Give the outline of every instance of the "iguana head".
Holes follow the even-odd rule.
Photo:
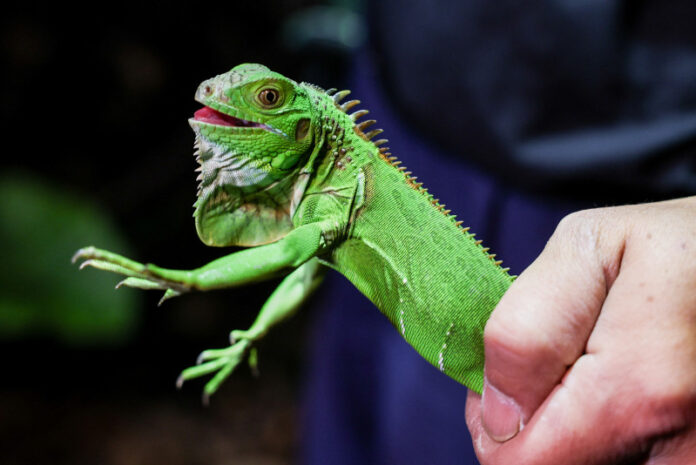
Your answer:
[[[205,81],[198,88],[194,98],[205,106],[196,112],[190,123],[196,134],[196,155],[200,164],[199,189],[194,214],[198,235],[205,244],[216,246],[241,245],[251,246],[273,241],[285,235],[292,227],[292,216],[306,185],[308,174],[302,170],[312,149],[314,138],[310,102],[307,90],[293,81],[258,64],[242,64],[225,73]]]

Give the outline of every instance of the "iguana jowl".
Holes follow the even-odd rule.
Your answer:
[[[164,289],[164,300],[192,290],[208,290],[236,286],[289,273],[263,306],[254,324],[246,331],[232,331],[229,348],[203,351],[196,366],[183,370],[179,382],[215,372],[203,391],[209,397],[247,354],[255,361],[253,345],[270,327],[292,314],[320,281],[324,265],[341,272],[386,315],[410,345],[439,370],[479,393],[483,382],[483,330],[490,313],[513,279],[488,250],[387,151],[385,139],[371,141],[381,130],[368,130],[375,120],[361,120],[367,110],[348,111],[360,103],[355,99],[342,103],[349,91],[324,90],[311,84],[297,83],[259,64],[244,64],[200,84],[195,99],[205,106],[189,121],[195,133],[200,186],[194,214],[197,231],[203,243],[212,246],[250,246],[193,270],[174,270],[137,262],[91,246],[77,251],[73,261],[127,276],[120,284],[143,289]]]

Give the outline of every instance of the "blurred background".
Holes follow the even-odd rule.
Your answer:
[[[176,6],[168,2],[121,2],[81,6],[12,2],[0,17],[1,111],[4,144],[0,188],[0,229],[2,264],[0,271],[0,352],[5,374],[0,377],[0,464],[156,464],[289,463],[296,454],[298,387],[310,308],[264,342],[260,357],[261,379],[254,379],[244,365],[213,400],[211,409],[201,407],[202,382],[187,383],[180,393],[173,386],[180,370],[195,363],[196,354],[207,348],[226,346],[229,330],[248,327],[276,282],[176,299],[157,309],[158,294],[114,289],[119,277],[92,270],[79,271],[69,261],[76,248],[92,244],[169,267],[190,269],[229,252],[207,248],[197,238],[192,217],[196,190],[193,134],[186,121],[200,106],[192,99],[199,82],[243,62],[260,62],[297,79],[341,86],[348,53],[364,39],[362,19],[343,4],[301,0],[272,2],[199,3],[195,6]],[[306,17],[319,15],[320,24]]]
[[[475,463],[463,421],[464,390],[415,356],[376,310],[335,274],[294,319],[273,331],[260,345],[260,379],[242,365],[213,398],[210,408],[201,407],[202,381],[191,381],[177,392],[173,382],[203,349],[226,346],[229,330],[248,327],[277,281],[232,290],[187,295],[156,306],[160,293],[113,288],[120,278],[91,269],[80,271],[68,261],[77,248],[92,244],[166,267],[191,269],[231,251],[207,248],[196,237],[192,216],[196,190],[193,135],[186,121],[199,106],[192,98],[198,83],[243,62],[260,62],[295,79],[330,87],[351,87],[384,128],[396,154],[519,273],[536,256],[562,215],[579,208],[660,199],[696,193],[696,38],[692,30],[696,11],[689,3],[548,0],[528,8],[525,2],[445,1],[434,7],[433,2],[280,0],[175,6],[168,3],[111,3],[84,7],[12,2],[0,17],[1,109],[4,154],[0,182],[0,350],[4,374],[0,378],[0,464],[85,464]]]

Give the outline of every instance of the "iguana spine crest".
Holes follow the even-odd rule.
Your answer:
[[[365,140],[372,142],[382,160],[403,173],[406,184],[422,194],[429,200],[433,207],[448,218],[464,233],[473,238],[475,234],[469,233],[470,227],[462,227],[462,221],[456,221],[456,215],[451,215],[451,210],[445,208],[445,204],[441,203],[424,187],[422,182],[416,182],[417,177],[412,175],[397,157],[392,154],[387,146],[381,147],[388,139],[370,140],[382,133],[383,129],[375,129],[365,134],[364,129],[377,123],[375,119],[358,122],[360,118],[369,114],[369,110],[361,109],[348,114],[348,110],[361,103],[360,100],[351,100],[341,104],[341,101],[351,93],[349,89],[338,91],[332,88],[325,91],[327,95],[332,97],[336,107],[351,118],[354,123],[353,127],[356,133]],[[486,254],[496,266],[500,267],[502,260],[495,260],[495,254],[487,254],[489,248],[481,246],[483,240],[476,240],[475,244],[481,247],[481,251]],[[500,268],[509,276],[509,268]]]

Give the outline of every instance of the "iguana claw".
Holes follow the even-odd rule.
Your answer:
[[[160,283],[147,279],[132,277],[128,277],[119,282],[116,286],[116,290],[117,289],[124,286],[146,290],[168,290],[168,288]]]
[[[163,295],[160,300],[159,300],[157,305],[160,306],[167,300],[181,295],[182,293],[181,291],[173,290],[175,289],[168,288]]]
[[[183,370],[176,382],[177,388],[181,388],[184,382],[198,377],[217,372],[209,382],[204,386],[204,401],[217,391],[222,382],[228,377],[244,358],[251,349],[251,340],[244,339],[225,349],[211,349],[202,352],[197,359],[195,366]],[[256,359],[255,354],[252,358]]]
[[[129,277],[119,282],[115,287],[117,289],[124,286],[146,290],[164,290],[164,293],[157,305],[161,306],[164,301],[174,297],[180,296],[182,292],[168,287],[160,282],[152,281],[154,280],[133,277]]]
[[[93,252],[95,248],[92,246],[88,246],[90,247],[85,247],[78,250],[76,252],[72,257],[71,259],[71,263],[75,264],[78,260],[87,256],[90,256]]]
[[[158,268],[149,264],[142,264],[117,254],[90,246],[78,250],[71,259],[72,263],[84,260],[79,266],[80,270],[90,267],[112,272],[126,276],[127,277],[116,285],[117,290],[123,285],[146,290],[166,290],[160,302],[179,295],[189,290],[188,286],[182,283],[163,278],[157,273]]]

